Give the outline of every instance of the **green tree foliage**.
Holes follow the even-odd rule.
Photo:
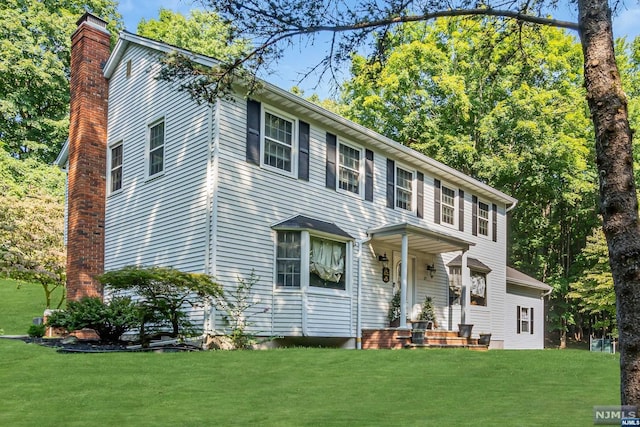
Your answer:
[[[160,9],[158,19],[142,20],[138,25],[137,33],[142,36],[157,40],[201,54],[224,60],[241,55],[247,49],[247,43],[240,38],[236,38],[232,26],[225,22],[215,13],[195,9],[191,11],[188,17],[176,12],[165,9]]]
[[[566,281],[569,268],[597,221],[594,207],[597,193],[590,124],[581,75],[582,60],[580,46],[574,38],[555,28],[522,28],[522,32],[515,31],[516,23],[506,23],[487,18],[479,20],[441,19],[431,24],[408,24],[386,35],[387,53],[373,61],[357,55],[352,60],[352,79],[345,84],[342,99],[349,117],[434,158],[459,169],[517,198],[519,203],[510,223],[510,261],[521,269],[556,286],[558,298],[565,299],[560,281]],[[558,317],[566,320],[572,317],[570,305],[557,302]]]
[[[567,294],[579,308],[581,312],[586,314],[593,325],[594,329],[601,331],[605,334],[616,332],[616,301],[612,275],[608,259],[608,249],[604,234],[601,229],[596,229],[588,238],[586,246],[578,259],[576,267],[580,273],[571,284],[571,291]]]
[[[46,308],[60,307],[63,300],[54,303],[51,299],[54,290],[65,285],[65,265],[66,259],[63,238],[64,198],[64,174],[56,167],[44,165],[33,159],[19,160],[12,157],[7,152],[0,152],[0,272],[12,278],[27,282],[40,284],[44,290]]]
[[[68,129],[70,38],[76,27],[76,21],[87,9],[109,21],[111,31],[116,31],[119,26],[120,17],[116,10],[117,2],[110,0],[96,0],[80,1],[74,0],[52,1],[30,0],[4,0],[0,5],[0,108],[0,147],[16,158],[33,158],[46,162],[53,162],[66,138]]]

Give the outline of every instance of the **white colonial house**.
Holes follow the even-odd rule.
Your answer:
[[[514,198],[437,161],[270,84],[247,97],[240,86],[231,99],[219,99],[213,104],[199,104],[179,89],[179,84],[156,80],[163,56],[177,48],[123,31],[109,56],[98,62],[77,47],[78,62],[96,66],[108,92],[105,111],[106,132],[99,172],[105,179],[103,235],[104,270],[111,270],[130,265],[159,265],[210,274],[226,287],[235,287],[239,278],[248,279],[253,272],[259,279],[252,291],[258,308],[252,318],[253,330],[261,335],[283,337],[275,343],[296,339],[325,339],[343,347],[360,348],[363,330],[388,328],[387,311],[395,290],[401,291],[401,329],[418,313],[426,295],[431,297],[436,308],[438,329],[456,331],[459,324],[473,324],[473,337],[482,332],[492,333],[491,348],[543,348],[544,295],[551,288],[507,266],[507,213],[517,205]],[[208,334],[224,333],[225,324],[213,306],[190,313]],[[103,22],[89,14],[80,19],[76,39],[109,37]],[[58,161],[68,166],[71,184],[74,162],[81,162],[84,141],[74,146],[73,132]],[[213,59],[181,50],[199,64],[212,65]],[[74,217],[73,190],[69,189],[69,218]],[[84,105],[71,120],[82,121]],[[70,221],[68,239],[77,234]]]

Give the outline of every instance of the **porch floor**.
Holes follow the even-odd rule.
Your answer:
[[[425,335],[424,342],[420,344],[412,343],[410,328],[385,328],[381,329],[362,329],[362,349],[398,349],[407,348],[411,349],[428,348],[466,348],[470,350],[487,351],[489,346],[488,345],[478,344],[478,339],[459,337],[457,331],[435,330],[426,330]]]

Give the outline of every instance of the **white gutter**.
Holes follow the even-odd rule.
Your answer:
[[[356,349],[362,349],[361,307],[362,282],[362,262],[363,244],[371,240],[371,237],[366,237],[366,238],[355,241],[358,248],[358,253],[357,282],[357,309],[356,332]]]
[[[513,202],[505,211],[505,213],[507,213],[511,211],[511,210],[515,208],[518,203],[518,200],[516,199],[515,198]]]

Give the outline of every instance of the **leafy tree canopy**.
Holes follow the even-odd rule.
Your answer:
[[[4,0],[0,5],[0,75],[0,147],[16,158],[32,158],[49,163],[54,160],[66,138],[68,131],[70,38],[76,27],[76,20],[87,10],[107,20],[111,31],[116,33],[121,26],[120,17],[116,10],[117,1],[99,0],[80,1],[74,0],[52,1],[30,0]]]
[[[158,19],[142,20],[138,25],[137,34],[157,40],[201,54],[224,60],[241,55],[247,48],[247,43],[241,39],[234,38],[234,33],[231,25],[224,21],[215,13],[195,9],[191,11],[188,17],[176,12],[165,9],[160,9]]]

